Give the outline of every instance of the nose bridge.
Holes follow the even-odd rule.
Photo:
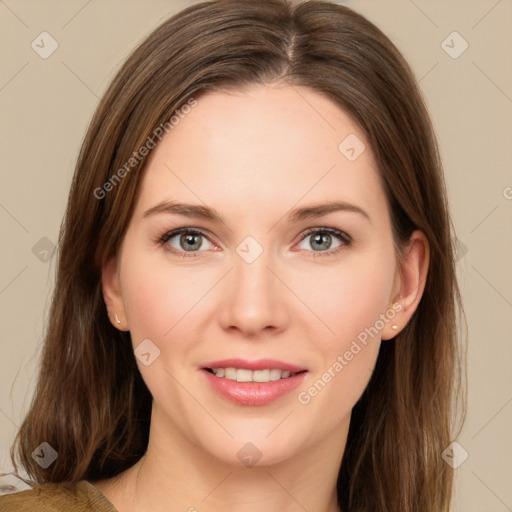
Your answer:
[[[242,331],[254,334],[268,327],[281,328],[286,318],[282,294],[279,289],[279,282],[268,267],[272,268],[271,251],[265,249],[261,244],[251,237],[247,237],[237,248],[233,261],[234,266],[221,317],[224,327],[236,327]]]
[[[271,266],[268,251],[265,251],[252,261],[245,260],[243,256],[236,256],[234,263],[234,274],[235,288],[242,298],[251,294],[256,294],[260,295],[263,291],[265,295],[270,295],[270,291],[273,285],[271,282],[272,274],[268,267]]]

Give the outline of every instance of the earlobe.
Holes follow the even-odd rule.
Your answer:
[[[428,242],[423,232],[417,230],[412,233],[409,244],[405,248],[402,261],[398,270],[399,287],[399,291],[393,303],[393,310],[400,309],[382,332],[382,340],[390,339],[396,336],[406,325],[416,310],[421,300],[425,288],[429,265],[430,252]],[[399,308],[395,307],[398,303]]]
[[[109,318],[111,322],[118,330],[125,331],[129,330],[128,324],[125,313],[125,310],[120,287],[117,259],[113,256],[104,266],[102,272],[102,291]]]

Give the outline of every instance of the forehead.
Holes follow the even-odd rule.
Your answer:
[[[276,204],[286,211],[298,203],[320,200],[342,200],[366,204],[378,208],[385,207],[385,199],[370,147],[359,125],[345,112],[331,100],[318,92],[302,87],[257,85],[233,92],[208,92],[197,97],[197,105],[186,114],[182,114],[179,121],[151,153],[142,179],[138,210],[161,200],[176,199],[197,203],[201,201],[224,213],[235,205],[239,207],[238,215],[261,215],[262,204]],[[354,161],[351,146],[360,154]]]

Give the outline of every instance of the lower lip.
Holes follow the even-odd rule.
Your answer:
[[[222,377],[218,377],[203,368],[202,371],[215,391],[225,398],[239,405],[246,405],[255,406],[267,404],[289,393],[298,387],[303,381],[308,371],[306,371],[284,379],[264,383],[246,382],[239,382]]]

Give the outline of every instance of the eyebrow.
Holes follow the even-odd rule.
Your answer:
[[[175,214],[193,218],[202,219],[218,223],[225,223],[224,219],[215,209],[201,205],[183,203],[172,201],[164,201],[144,211],[143,217],[146,217],[159,214]],[[305,219],[319,217],[338,211],[343,211],[357,213],[363,216],[371,223],[371,219],[368,213],[358,206],[342,201],[329,201],[294,209],[288,213],[288,221],[292,223],[300,221]]]

